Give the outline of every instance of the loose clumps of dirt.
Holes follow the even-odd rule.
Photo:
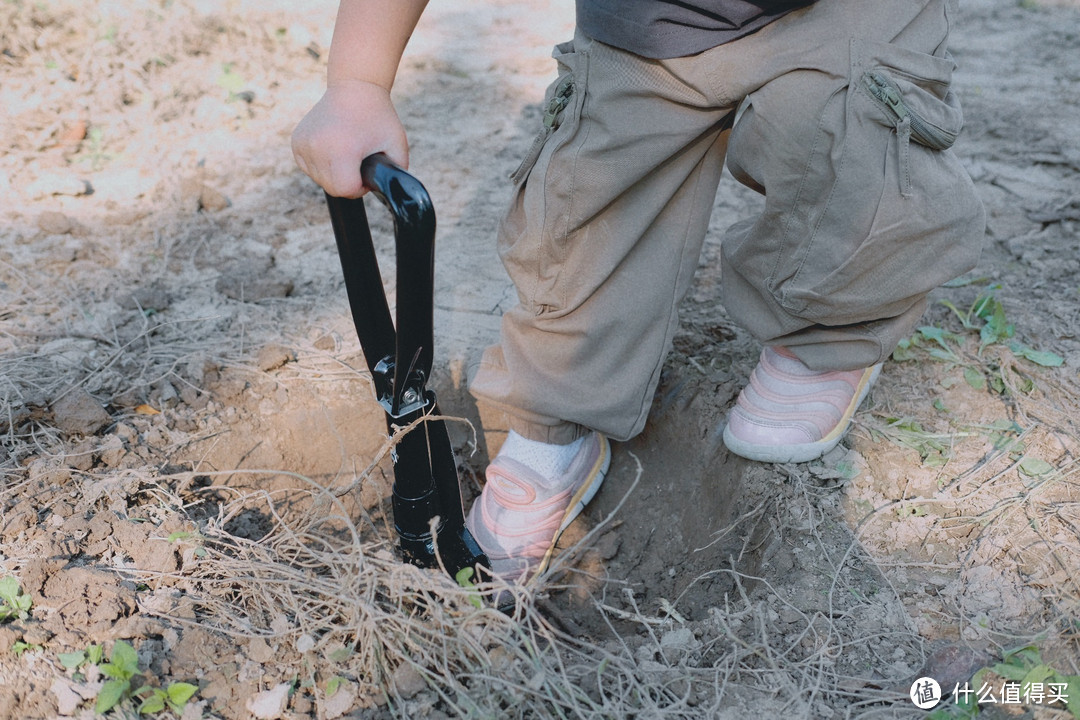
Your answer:
[[[727,225],[753,212],[760,199],[728,178],[721,187],[703,256],[645,433],[617,447],[606,487],[569,532],[550,572],[530,587],[459,586],[440,571],[423,571],[396,560],[389,497],[392,446],[353,332],[322,192],[297,171],[289,154],[289,132],[322,91],[334,3],[160,2],[11,1],[0,4],[0,110],[8,144],[0,170],[0,588],[13,589],[0,603],[0,718],[93,717],[113,671],[102,669],[122,641],[136,649],[139,665],[131,689],[189,683],[198,688],[186,704],[150,714],[181,718],[716,717],[911,717],[911,681],[933,676],[945,690],[1034,657],[1059,679],[1080,676],[1080,490],[1077,479],[1080,402],[1077,294],[1080,148],[1066,119],[1077,116],[1076,2],[971,1],[961,7],[952,44],[968,127],[956,147],[989,210],[988,245],[979,269],[935,294],[921,329],[886,368],[845,444],[813,464],[772,466],[732,458],[719,439],[724,419],[759,351],[718,302],[720,240]],[[430,7],[403,62],[395,99],[410,134],[413,169],[432,193],[439,216],[436,293],[437,370],[432,382],[452,429],[467,499],[478,493],[484,466],[505,435],[503,419],[467,396],[467,379],[515,296],[491,244],[512,172],[540,121],[539,102],[554,67],[548,51],[572,31],[572,3],[471,1]],[[1068,718],[1077,704],[984,706],[983,715]],[[384,277],[394,277],[390,221],[370,211]],[[507,590],[517,599],[511,615],[493,610],[489,598]],[[132,717],[149,690],[109,712]]]

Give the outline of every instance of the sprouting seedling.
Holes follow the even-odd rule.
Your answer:
[[[134,677],[139,674],[137,653],[131,645],[122,640],[117,640],[114,645],[108,662],[101,663],[99,667],[102,673],[110,678],[102,687],[98,695],[95,707],[95,711],[99,714],[103,714],[115,706],[125,697],[131,695],[131,682]]]
[[[25,619],[29,616],[29,612],[32,605],[32,599],[30,595],[22,593],[17,579],[13,576],[6,576],[0,580],[0,622],[5,622],[15,619]]]
[[[149,695],[143,700],[138,709],[138,713],[145,714],[156,713],[164,711],[166,707],[178,715],[182,714],[187,702],[198,691],[198,687],[192,684],[183,682],[171,683],[164,689],[146,686],[135,692],[136,696],[148,691]]]
[[[472,605],[478,609],[482,609],[483,605],[475,584],[473,581],[474,571],[472,567],[465,567],[458,571],[455,576],[456,582],[462,587],[470,591],[468,600]]]

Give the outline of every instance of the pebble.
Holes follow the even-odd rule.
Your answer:
[[[64,395],[52,405],[53,416],[57,427],[64,432],[73,435],[91,435],[96,433],[111,422],[111,418],[99,402],[83,388],[77,388]]]
[[[258,693],[247,700],[245,706],[254,717],[260,720],[275,720],[282,717],[288,701],[288,694],[291,687],[291,683],[282,683],[269,690]]]
[[[38,217],[37,224],[39,229],[43,232],[50,235],[62,235],[71,233],[73,229],[74,225],[71,219],[63,213],[58,211],[44,211]]]
[[[403,663],[395,669],[392,678],[393,687],[402,698],[407,699],[411,698],[427,688],[427,683],[423,676],[410,663]]]
[[[274,370],[296,359],[295,354],[293,350],[280,344],[270,344],[261,348],[258,353],[257,360],[257,364],[261,371],[267,372]]]

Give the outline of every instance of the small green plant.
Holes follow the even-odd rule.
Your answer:
[[[1000,300],[996,297],[995,292],[1001,289],[1001,285],[994,285],[978,296],[965,313],[947,300],[940,301],[942,305],[953,311],[965,329],[979,333],[980,339],[980,352],[991,344],[1004,344],[1015,336],[1015,325],[1007,320],[1004,307]],[[1058,367],[1064,363],[1064,359],[1055,353],[1035,350],[1016,341],[1012,341],[1007,344],[1011,352],[1016,356],[1047,367]]]
[[[1004,306],[995,293],[1002,285],[995,285],[979,295],[965,311],[950,301],[941,299],[940,304],[950,309],[965,330],[979,334],[980,341],[979,354],[990,345],[1008,343],[1009,350],[1016,356],[1046,367],[1058,367],[1065,361],[1060,355],[1047,351],[1039,351],[1012,340],[1015,334],[1015,325],[1007,319]],[[919,327],[914,337],[901,341],[893,357],[898,361],[915,359],[914,349],[923,348],[933,358],[956,364],[964,364],[958,352],[962,336],[944,329],[931,326]]]
[[[7,622],[14,619],[27,619],[32,605],[32,598],[28,595],[22,593],[17,579],[13,576],[6,576],[0,580],[0,622]]]
[[[118,704],[124,698],[132,695],[131,689],[132,679],[139,674],[137,653],[131,645],[122,640],[117,640],[114,644],[109,660],[100,664],[99,668],[103,674],[110,678],[102,687],[98,695],[94,711],[99,714],[103,714]]]
[[[885,426],[868,428],[874,441],[885,439],[896,445],[909,448],[918,452],[925,466],[940,467],[946,464],[949,458],[951,440],[958,436],[954,434],[933,433],[924,429],[921,424],[909,418],[888,417]]]
[[[144,684],[132,690],[134,679],[143,677],[139,671],[137,654],[131,644],[119,639],[114,645],[108,662],[104,662],[104,649],[100,644],[91,645],[86,649],[57,655],[61,665],[67,669],[76,671],[78,678],[80,669],[87,665],[97,665],[102,673],[110,678],[101,688],[94,708],[97,714],[106,713],[127,698],[135,699],[142,698],[138,708],[140,714],[160,713],[167,709],[180,716],[188,702],[198,690],[197,686],[183,682],[174,682],[162,688]]]
[[[338,675],[334,675],[327,680],[325,687],[325,696],[328,698],[333,696],[343,685],[347,685],[349,681],[345,678]]]
[[[144,714],[161,712],[168,708],[178,715],[182,714],[187,702],[197,692],[198,687],[190,683],[176,682],[168,685],[164,690],[160,688],[145,686],[134,693],[139,696],[148,690],[149,695],[143,700],[138,709],[139,713]]]
[[[979,669],[968,682],[951,690],[943,688],[944,694],[954,692],[953,697],[926,716],[928,720],[969,720],[979,715],[979,702],[1013,704],[1034,707],[1044,705],[1067,710],[1076,720],[1080,720],[1080,676],[1066,675],[1044,662],[1037,646],[1028,645],[1003,652],[1002,661]]]
[[[472,567],[465,567],[458,571],[455,576],[456,582],[462,587],[470,591],[468,600],[472,605],[478,609],[482,609],[483,605],[475,584],[473,581],[474,571]]]
[[[21,657],[24,652],[43,649],[41,645],[29,643],[23,640],[20,640],[13,643],[11,650],[17,657]]]

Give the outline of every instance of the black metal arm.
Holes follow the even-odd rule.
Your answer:
[[[397,320],[395,329],[384,292],[363,201],[326,196],[339,252],[354,324],[375,385],[377,400],[385,410],[388,428],[406,426],[427,415],[438,416],[435,394],[426,388],[433,362],[433,305],[435,214],[430,197],[420,182],[380,153],[366,158],[360,168],[365,185],[391,211],[394,220],[397,261]],[[455,458],[444,421],[427,420],[402,437],[394,452],[393,519],[405,560],[424,567],[436,566],[435,544],[446,568],[454,577],[461,569],[489,563],[465,525]],[[430,523],[437,516],[436,537],[432,535]]]

